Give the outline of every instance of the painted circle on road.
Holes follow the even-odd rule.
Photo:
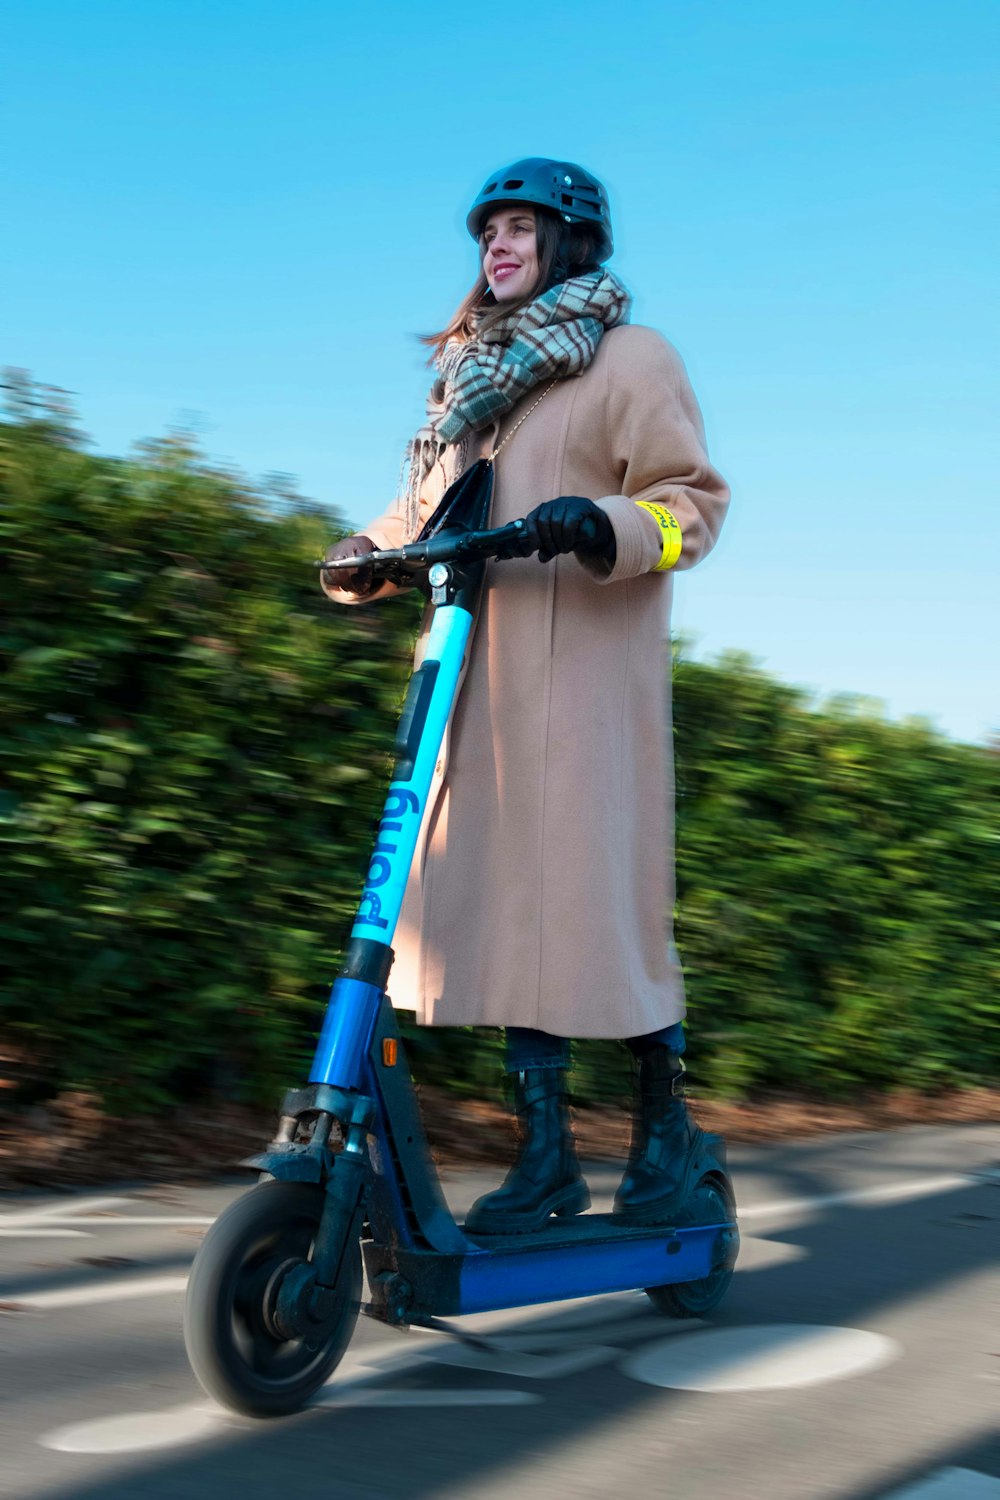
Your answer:
[[[863,1329],[796,1324],[778,1324],[708,1330],[659,1340],[628,1356],[619,1366],[626,1375],[644,1383],[666,1388],[721,1393],[801,1387],[860,1374],[887,1364],[899,1356],[902,1347],[889,1338]]]
[[[59,1451],[92,1454],[134,1452],[197,1442],[218,1432],[225,1417],[218,1407],[205,1402],[187,1404],[164,1411],[129,1414],[76,1423],[57,1430],[42,1438],[43,1446]]]

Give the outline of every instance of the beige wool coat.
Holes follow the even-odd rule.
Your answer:
[[[590,497],[608,513],[617,539],[617,561],[586,566],[572,553],[542,564],[534,557],[489,564],[458,703],[438,765],[397,934],[390,990],[396,1006],[415,1010],[422,1023],[533,1027],[561,1036],[620,1038],[652,1032],[684,1018],[683,980],[673,942],[673,785],[670,729],[669,622],[673,572],[691,567],[713,547],[726,510],[729,491],[706,457],[700,414],[678,355],[656,331],[627,324],[606,332],[588,369],[554,387],[497,456],[491,525],[500,526],[563,494]],[[495,427],[449,449],[429,477],[421,501],[421,524],[462,465],[489,453],[539,396],[536,387]],[[637,500],[659,501],[674,513],[682,529],[683,551],[673,571],[654,571],[662,553],[659,528]],[[377,547],[397,547],[407,538],[401,504],[361,528]],[[343,592],[327,590],[338,603],[357,603]]]

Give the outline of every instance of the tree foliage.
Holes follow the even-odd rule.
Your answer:
[[[5,1031],[34,1056],[45,1088],[86,1087],[115,1109],[154,1110],[204,1091],[264,1097],[301,1074],[349,923],[385,781],[419,601],[334,610],[319,594],[313,563],[338,526],[335,517],[282,491],[279,500],[209,466],[177,435],[124,462],[85,453],[62,400],[37,402],[23,385],[14,390],[16,419],[0,427],[0,839],[0,977]],[[998,755],[947,741],[922,725],[890,725],[845,704],[815,712],[801,696],[734,656],[712,666],[681,660],[677,672],[679,942],[687,970],[698,1071],[714,1088],[734,1094],[777,1085],[827,1091],[985,1081],[998,1077]],[[411,1032],[422,1075],[476,1090],[497,1070],[497,1038],[487,1033]],[[578,1091],[599,1095],[616,1072],[606,1043],[581,1048]]]

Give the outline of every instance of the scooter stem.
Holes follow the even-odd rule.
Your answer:
[[[366,1060],[391,959],[391,946],[434,774],[456,693],[473,618],[470,610],[450,599],[436,607],[423,661],[412,677],[397,731],[395,765],[351,936],[352,949],[380,949],[385,961],[378,976],[372,971],[343,975],[335,981],[309,1080],[351,1090],[361,1089],[366,1073]]]
[[[370,939],[391,945],[426,804],[456,692],[473,616],[458,604],[444,604],[435,611],[423,661],[412,677],[397,732],[395,766],[350,938]]]

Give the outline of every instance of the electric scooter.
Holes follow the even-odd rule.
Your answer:
[[[276,1136],[267,1149],[244,1162],[261,1180],[219,1216],[199,1248],[188,1283],[184,1336],[193,1371],[207,1394],[238,1412],[264,1418],[298,1410],[328,1380],[346,1350],[359,1313],[403,1330],[412,1325],[464,1336],[444,1320],[451,1316],[643,1288],[659,1312],[676,1317],[701,1317],[719,1305],[732,1279],[739,1243],[734,1195],[722,1138],[705,1133],[685,1201],[668,1223],[633,1226],[594,1212],[558,1219],[529,1234],[476,1236],[456,1221],[446,1203],[430,1156],[387,984],[393,959],[391,944],[442,740],[455,701],[486,560],[503,556],[526,533],[524,520],[485,531],[467,523],[486,517],[492,480],[477,462],[455,504],[450,491],[443,529],[430,525],[409,545],[322,565],[332,577],[364,564],[373,579],[421,588],[434,606],[426,652],[409,685],[396,736],[394,768],[341,974],[335,981],[307,1084],[285,1095]],[[362,1256],[370,1295],[363,1303]]]

